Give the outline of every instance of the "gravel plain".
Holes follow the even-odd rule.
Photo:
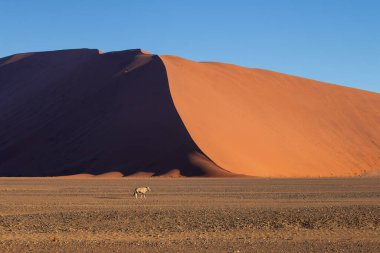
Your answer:
[[[139,179],[127,178],[113,179],[1,178],[0,183],[0,252],[380,252],[380,180],[376,178],[332,179],[260,179],[238,178],[226,179],[208,178],[159,178]],[[135,199],[132,195],[134,188],[140,186],[149,186],[153,189],[146,199]]]

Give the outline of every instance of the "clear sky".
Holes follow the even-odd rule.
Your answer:
[[[198,61],[213,61],[226,62],[251,67],[262,68],[373,91],[380,92],[380,0],[245,0],[101,0],[0,0],[0,57],[22,52],[77,48],[95,48],[107,51],[142,48],[157,54],[172,54]]]

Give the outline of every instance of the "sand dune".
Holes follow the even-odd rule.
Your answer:
[[[220,166],[235,173],[268,177],[335,177],[360,175],[380,168],[380,94],[334,85],[260,69],[250,69],[227,64],[215,63],[199,63],[172,56],[162,56],[166,68],[171,92],[176,108],[192,138],[202,151],[213,161]]]
[[[17,55],[0,60],[0,111],[1,115],[0,134],[0,174],[4,176],[53,176],[78,174],[82,176],[88,174],[100,175],[110,172],[120,172],[124,175],[132,175],[143,171],[148,175],[220,176],[232,174],[219,168],[212,162],[205,163],[193,162],[192,156],[201,153],[188,134],[174,107],[169,91],[165,69],[159,57],[136,50],[106,53],[101,54],[98,50],[83,49],[36,53],[23,57]],[[116,176],[121,173],[112,173]]]
[[[0,59],[0,176],[60,176],[77,175],[84,178],[93,175],[108,177],[127,176],[145,177],[150,176],[232,176],[297,177],[342,176],[368,175],[380,168],[380,94],[333,85],[264,70],[246,68],[220,63],[199,63],[172,56],[158,56],[142,50],[130,50],[106,53],[93,49],[80,49],[20,54]]]

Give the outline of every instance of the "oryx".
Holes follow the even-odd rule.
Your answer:
[[[139,193],[142,199],[143,195],[145,199],[146,197],[146,193],[150,191],[151,191],[150,187],[139,187],[135,189],[134,192],[133,197],[134,195],[137,200],[138,195]]]

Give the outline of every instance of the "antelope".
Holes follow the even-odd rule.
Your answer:
[[[139,187],[135,189],[134,192],[133,197],[134,195],[137,200],[138,195],[139,193],[142,199],[143,195],[145,199],[146,197],[146,193],[150,191],[151,191],[150,187]]]

